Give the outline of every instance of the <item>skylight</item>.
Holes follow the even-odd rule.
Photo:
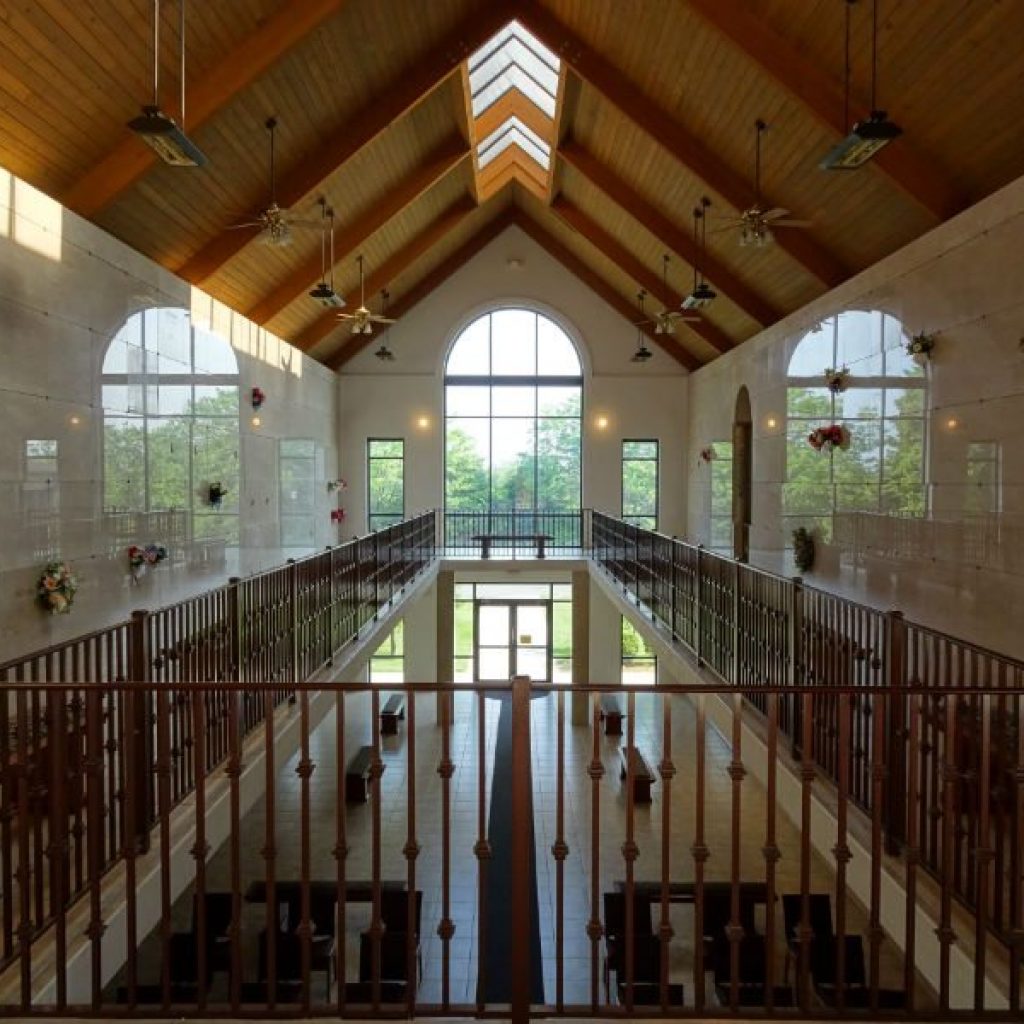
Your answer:
[[[513,146],[547,174],[551,165],[551,146],[561,70],[560,59],[516,21],[512,21],[470,57],[467,63],[472,114],[478,129],[476,145],[478,171],[482,171]],[[486,137],[479,137],[480,118],[507,95],[510,99],[506,118],[494,129],[495,116],[489,117]],[[524,113],[523,101],[536,109],[536,115]]]

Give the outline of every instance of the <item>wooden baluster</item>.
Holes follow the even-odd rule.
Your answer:
[[[591,856],[591,905],[590,918],[587,925],[587,934],[591,944],[591,1014],[595,1016],[599,1013],[599,985],[598,976],[599,946],[603,932],[601,920],[599,863],[600,857],[600,786],[604,771],[600,747],[600,728],[601,716],[598,701],[594,700],[592,711],[592,753],[588,771],[591,782],[591,836],[590,840]]]
[[[370,770],[371,859],[371,885],[372,897],[370,930],[372,962],[372,1008],[376,1014],[380,1008],[380,985],[383,959],[381,943],[383,932],[381,917],[381,889],[380,885],[381,863],[381,779],[384,770],[380,755],[380,718],[379,689],[375,688],[370,693],[372,750]]]
[[[765,970],[765,1008],[770,1013],[774,1007],[776,948],[775,906],[776,894],[776,866],[781,856],[776,836],[777,804],[778,727],[778,696],[775,692],[767,694],[767,762],[766,785],[766,827],[763,851],[765,862],[766,894],[765,923],[766,961]]]
[[[626,831],[622,851],[625,870],[625,1008],[627,1014],[632,1014],[634,1006],[635,940],[636,932],[634,866],[639,853],[635,837],[635,724],[635,694],[631,689],[627,695],[627,734],[626,785]]]
[[[909,697],[907,798],[910,811],[907,822],[908,828],[904,850],[906,911],[905,916],[904,951],[904,972],[903,985],[906,996],[906,1010],[913,1012],[915,1007],[916,965],[917,868],[920,857],[920,819],[916,811],[916,806],[921,797],[919,783],[921,775],[920,766],[921,708],[927,698],[917,695]]]
[[[696,709],[695,765],[694,783],[695,787],[695,835],[692,851],[694,863],[694,954],[695,1008],[699,1011],[705,1007],[704,921],[704,878],[705,864],[711,854],[705,840],[706,747],[706,698],[704,694],[699,694],[695,697]]]
[[[195,783],[194,798],[194,820],[195,840],[190,852],[195,862],[195,877],[196,921],[195,934],[197,950],[197,975],[198,1007],[201,1012],[206,1008],[208,993],[208,978],[210,965],[208,959],[209,946],[206,907],[206,861],[210,848],[206,838],[206,692],[197,686],[193,686],[191,696],[192,725],[194,741],[193,754]]]
[[[565,933],[564,910],[564,863],[569,853],[569,848],[565,838],[565,691],[560,689],[557,694],[556,781],[556,800],[555,841],[552,847],[556,874],[555,933],[556,967],[556,1007],[559,1012],[564,1012],[564,945]]]
[[[123,779],[124,815],[122,826],[122,856],[124,861],[126,910],[125,931],[126,973],[128,1004],[130,1010],[136,1006],[138,971],[137,884],[136,857],[140,827],[138,819],[145,810],[139,806],[140,790],[148,790],[148,786],[140,787],[136,780]],[[129,765],[137,764],[139,738],[134,727],[137,712],[136,703],[142,703],[133,683],[130,688],[118,693],[119,703],[124,703],[124,762]]]
[[[101,906],[102,806],[102,695],[96,685],[90,685],[86,692],[85,702],[87,751],[85,764],[87,777],[88,809],[86,825],[87,855],[89,887],[90,917],[87,934],[91,944],[91,1009],[98,1014],[101,1005],[103,973],[102,966],[102,937],[105,930]],[[29,977],[23,973],[23,1003],[27,1006]],[[23,959],[23,967],[27,967],[27,962]]]
[[[975,747],[977,764],[974,768],[978,778],[978,826],[975,856],[976,866],[976,894],[974,902],[975,926],[974,973],[974,1010],[979,1013],[985,1011],[985,993],[991,871],[994,852],[991,846],[990,821],[992,745],[991,741],[992,709],[992,695],[986,693],[979,696],[980,710],[980,742],[976,741]]]
[[[837,830],[837,840],[833,851],[836,863],[835,870],[836,917],[835,931],[840,940],[836,943],[835,976],[837,980],[836,1005],[841,1012],[845,1005],[846,981],[846,947],[845,942],[846,926],[847,865],[852,856],[847,840],[847,819],[849,792],[849,764],[851,719],[853,711],[854,693],[844,693],[837,698],[838,727]]]
[[[745,933],[741,912],[740,895],[742,812],[741,804],[743,779],[746,773],[742,758],[742,720],[743,696],[737,692],[732,698],[731,758],[728,770],[731,782],[731,845],[730,868],[731,893],[730,904],[730,920],[727,932],[730,949],[730,1007],[735,1012],[738,1008],[741,943]]]
[[[478,764],[477,785],[477,823],[478,835],[474,850],[478,865],[477,955],[478,975],[475,1000],[478,1013],[483,1013],[485,1006],[484,995],[487,983],[486,965],[487,933],[487,883],[489,863],[492,853],[487,834],[486,808],[487,804],[486,779],[487,769],[486,744],[486,696],[481,690],[477,695],[477,760]]]
[[[671,783],[675,773],[675,767],[672,760],[672,723],[671,696],[665,695],[661,698],[663,723],[662,760],[658,767],[662,782],[661,865],[660,918],[658,933],[660,940],[660,1000],[663,1011],[669,1012],[669,946],[674,934],[669,918],[669,890],[671,870]]]
[[[451,917],[451,780],[455,768],[450,756],[451,724],[454,696],[451,692],[444,692],[440,701],[441,757],[437,771],[441,780],[442,794],[442,915],[437,931],[442,944],[442,1009],[447,1014],[450,1009],[450,942],[455,933],[455,925]]]
[[[54,920],[54,936],[56,984],[56,1009],[63,1010],[67,1005],[67,921],[66,916],[68,897],[67,887],[68,827],[69,821],[67,775],[67,753],[68,729],[66,691],[62,688],[47,692],[49,731],[51,754],[49,843],[51,912]]]
[[[264,754],[265,830],[264,845],[261,852],[265,861],[266,905],[266,926],[265,967],[267,1004],[270,1009],[275,1008],[277,992],[277,937],[282,925],[277,899],[276,882],[276,796],[275,738],[274,717],[275,712],[274,689],[268,684],[264,690]]]
[[[956,763],[957,710],[955,697],[950,694],[945,697],[945,724],[943,740],[943,808],[942,835],[942,862],[940,900],[940,921],[937,933],[940,944],[940,966],[939,1009],[946,1012],[950,1007],[950,959],[951,945],[957,939],[951,924],[954,863],[954,841],[956,790],[959,779]]]
[[[333,853],[336,863],[336,897],[338,909],[337,940],[336,944],[338,991],[338,1016],[344,1016],[346,1001],[347,961],[346,956],[346,861],[349,850],[347,839],[346,803],[344,796],[346,789],[345,694],[344,690],[337,690],[335,710],[335,747],[336,833]],[[410,767],[409,784],[411,790],[414,784]]]
[[[511,806],[511,860],[513,867],[510,885],[512,902],[511,927],[511,992],[510,1019],[513,1024],[527,1024],[530,1018],[531,988],[530,939],[532,897],[530,864],[532,836],[531,805],[532,775],[530,729],[530,682],[528,677],[516,676],[512,685],[512,783]],[[444,982],[447,986],[447,969]]]
[[[407,914],[407,978],[411,980],[407,987],[407,1013],[410,1018],[416,1015],[416,998],[418,974],[416,958],[421,926],[417,893],[417,880],[416,863],[420,850],[417,835],[416,791],[416,693],[413,689],[406,689],[407,810],[407,837],[403,851],[407,864],[408,909]],[[478,924],[482,927],[483,918]]]
[[[813,932],[810,925],[810,908],[811,810],[812,787],[816,774],[813,745],[813,722],[815,693],[807,692],[800,696],[800,712],[802,733],[800,767],[801,791],[800,846],[800,879],[801,913],[798,936],[800,948],[797,972],[797,1003],[804,1012],[809,1012],[810,946],[813,939]]]

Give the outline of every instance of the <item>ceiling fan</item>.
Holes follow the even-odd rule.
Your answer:
[[[762,247],[773,242],[773,233],[776,228],[806,228],[811,226],[811,221],[790,219],[790,210],[782,208],[767,209],[762,205],[761,188],[761,157],[762,137],[768,126],[762,119],[756,119],[755,126],[754,203],[736,217],[725,218],[726,224],[717,230],[724,230],[733,227],[739,227],[739,245]]]
[[[342,308],[345,304],[344,299],[336,293],[334,286],[334,212],[332,207],[328,207],[324,196],[317,200],[321,208],[321,281],[307,294],[326,308]],[[328,237],[329,235],[330,276],[329,283],[327,268]],[[322,226],[329,221],[329,231]]]
[[[365,304],[364,285],[364,257],[360,254],[357,259],[359,265],[360,287],[360,306],[352,313],[337,313],[338,319],[351,322],[351,334],[373,334],[372,324],[376,323],[390,324],[396,321],[381,314],[373,314]]]
[[[644,325],[648,325],[652,322],[644,318],[644,303],[647,292],[642,288],[637,294],[638,306],[641,319],[636,323],[637,329],[637,349],[631,357],[631,361],[637,363],[644,363],[652,358],[653,354],[646,346],[642,328]]]
[[[260,229],[259,240],[267,245],[278,247],[286,246],[291,243],[291,231],[293,227],[316,228],[322,225],[316,221],[292,218],[289,212],[278,205],[276,197],[275,138],[277,123],[276,117],[269,117],[265,123],[269,138],[270,202],[267,207],[257,214],[253,219],[228,226],[230,230],[247,229],[255,227]]]
[[[693,272],[693,289],[689,295],[684,298],[681,305],[683,310],[700,309],[710,304],[717,296],[704,277],[703,268],[706,251],[707,214],[712,201],[706,196],[701,198],[701,205],[693,209],[694,227],[694,241],[697,248],[697,257],[694,261]]]
[[[654,326],[655,333],[659,335],[675,335],[675,321],[697,321],[701,319],[699,315],[676,310],[670,310],[666,308],[654,314],[654,320],[643,322]],[[667,292],[668,289],[668,268],[670,257],[668,253],[663,253],[663,281]]]
[[[375,357],[384,362],[390,362],[395,360],[395,355],[387,346],[386,339],[382,339],[380,346],[374,353]],[[382,317],[386,317],[387,305],[390,295],[386,289],[382,289],[381,294],[381,313]]]

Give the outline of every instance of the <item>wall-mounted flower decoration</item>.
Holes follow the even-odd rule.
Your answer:
[[[147,567],[154,566],[165,560],[168,556],[168,550],[164,545],[151,543],[144,546],[132,545],[126,550],[133,578],[136,582]]]
[[[207,495],[208,504],[214,507],[220,507],[223,499],[229,491],[219,482],[209,483]]]
[[[838,368],[829,367],[825,369],[824,376],[826,385],[832,394],[837,394],[843,392],[846,388],[850,372],[847,366],[843,366]]]
[[[346,516],[345,510],[342,508],[335,508],[330,511],[331,522],[339,523],[345,520]]]
[[[808,571],[813,567],[815,556],[815,547],[813,535],[806,527],[799,527],[793,531],[793,541],[794,561],[798,570],[802,572]]]
[[[69,563],[54,561],[46,564],[37,582],[36,599],[42,608],[53,614],[69,614],[79,583]]]
[[[936,336],[922,331],[912,336],[910,340],[905,346],[906,353],[919,365],[923,366],[930,358],[936,344]]]
[[[251,404],[253,409],[259,409],[264,403],[266,399],[265,394],[261,388],[255,385],[251,390],[250,399],[251,397]]]
[[[341,477],[335,480],[328,480],[326,484],[328,493],[333,493],[334,491],[347,489],[347,481]]]
[[[717,454],[713,446],[708,446],[701,449],[699,453],[699,463],[709,463],[713,461],[717,458]]]
[[[835,449],[846,450],[850,444],[850,433],[844,426],[836,424],[815,428],[808,436],[808,443],[817,451],[825,451],[830,452]]]

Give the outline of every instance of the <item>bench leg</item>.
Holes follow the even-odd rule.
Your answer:
[[[613,713],[605,713],[605,736],[622,736],[622,715]]]
[[[398,716],[390,713],[381,713],[381,735],[397,735],[398,728],[397,723]]]
[[[634,777],[634,803],[638,804],[642,803],[647,804],[651,803],[651,795],[650,782],[644,779]]]
[[[481,542],[481,555],[482,559],[490,559],[490,552],[491,542],[490,538],[484,538]]]
[[[368,787],[367,782],[364,776],[352,776],[346,775],[345,788],[345,798],[347,803],[366,803],[368,800]]]
[[[546,542],[545,538],[539,538],[537,548],[537,559],[545,559]]]

